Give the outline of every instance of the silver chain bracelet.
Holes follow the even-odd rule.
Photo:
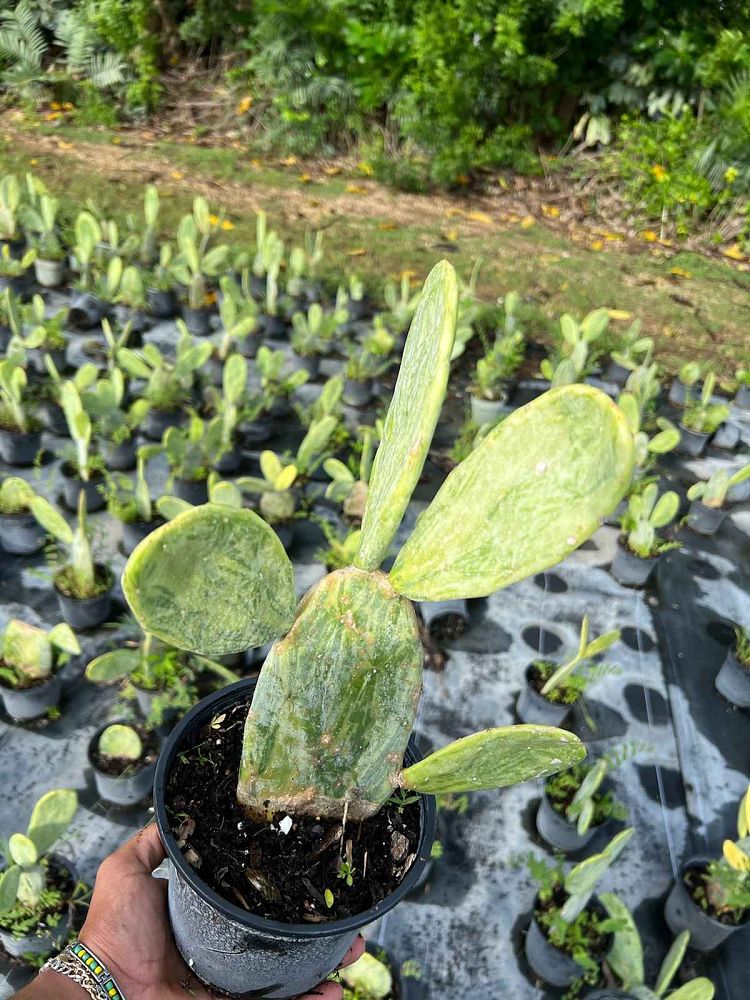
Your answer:
[[[54,956],[47,960],[42,969],[50,969],[72,980],[82,987],[93,1000],[125,1000],[124,995],[104,964],[81,942],[75,941],[68,945],[58,956]]]

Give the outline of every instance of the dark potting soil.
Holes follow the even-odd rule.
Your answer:
[[[684,882],[692,899],[698,907],[719,922],[728,926],[737,926],[745,922],[750,912],[745,909],[740,911],[732,910],[719,911],[708,901],[705,878],[706,870],[702,868],[696,868],[688,871],[684,876]]]
[[[80,599],[75,592],[75,583],[72,568],[66,566],[55,574],[53,581],[56,589],[66,597],[74,599]],[[107,568],[97,564],[94,570],[94,590],[86,599],[98,596],[106,592],[113,585],[114,579],[112,572]]]
[[[597,913],[595,909],[587,907],[575,921],[576,928],[575,943],[577,948],[584,943],[587,954],[594,959],[603,957],[609,949],[611,936],[599,930],[598,925],[606,915]],[[534,916],[543,932],[550,942],[568,954],[572,955],[572,948],[566,946],[566,942],[559,946],[549,938],[549,927],[558,911],[562,909],[569,896],[561,886],[556,886],[548,900],[542,901],[538,897],[534,911]]]
[[[460,615],[449,613],[438,618],[431,623],[430,630],[432,637],[438,641],[450,641],[458,638],[466,631],[467,625],[466,619]]]
[[[91,755],[91,763],[99,772],[114,777],[120,777],[126,774],[131,775],[154,763],[158,756],[159,750],[159,742],[156,735],[142,727],[135,725],[131,727],[138,733],[142,743],[143,752],[140,758],[135,762],[123,757],[116,757],[108,758],[101,755],[98,750],[98,745]]]
[[[177,756],[167,780],[166,805],[174,834],[187,861],[196,869],[202,880],[228,901],[258,915],[285,922],[325,922],[354,915],[374,906],[395,890],[414,861],[420,836],[419,803],[386,804],[375,817],[361,823],[333,821],[312,817],[297,817],[286,835],[278,827],[284,816],[278,813],[271,824],[259,824],[249,820],[237,802],[236,791],[244,726],[250,700],[237,704],[207,726]],[[342,875],[342,863],[354,871],[351,887]],[[333,906],[326,906],[326,889],[333,893]]]
[[[15,674],[18,679],[16,683],[11,685],[0,678],[0,686],[10,691],[30,690],[43,685],[49,683],[58,669],[55,664],[52,671],[49,675],[39,678],[28,678],[23,674],[15,670],[15,668],[7,664],[0,657],[0,666]]]
[[[540,694],[544,685],[560,665],[551,661],[540,660],[531,665],[530,680],[534,689]],[[577,692],[567,685],[563,684],[553,690],[551,694],[541,696],[553,703],[573,704],[577,699]]]

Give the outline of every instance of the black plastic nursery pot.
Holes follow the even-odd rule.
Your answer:
[[[70,910],[61,914],[59,921],[53,929],[42,929],[17,937],[7,930],[0,928],[0,943],[11,958],[21,959],[27,955],[33,955],[39,957],[45,957],[61,949],[64,945],[69,935],[71,920]],[[67,860],[56,854],[48,855],[49,863],[59,872],[67,873],[74,885],[76,881],[75,867]]]
[[[252,421],[246,422],[241,428],[241,433],[247,446],[251,447],[254,445],[263,444],[269,441],[273,434],[273,419],[270,414],[266,414]]]
[[[532,663],[525,670],[525,684],[518,697],[516,705],[516,714],[522,723],[540,725],[561,726],[568,716],[573,706],[569,704],[554,702],[539,693],[531,682]]]
[[[734,925],[721,922],[699,906],[693,899],[685,882],[685,876],[706,868],[712,859],[697,855],[681,866],[679,873],[665,902],[664,913],[665,920],[674,936],[687,929],[690,933],[690,947],[700,952],[711,951],[718,947],[728,938],[747,924],[747,917],[742,923]]]
[[[30,288],[31,283],[27,274],[23,274],[16,277],[12,277],[0,276],[0,292],[7,290],[11,291],[14,295],[22,299],[25,298]]]
[[[442,636],[452,637],[453,634],[458,635],[468,627],[469,619],[468,602],[464,599],[447,600],[430,602],[419,602],[418,606],[425,624],[431,632]]]
[[[245,357],[249,359],[254,359],[257,355],[258,350],[260,343],[260,339],[257,333],[251,333],[241,340],[239,347],[239,352]]]
[[[102,454],[106,467],[112,471],[129,471],[135,468],[137,457],[137,447],[134,439],[130,438],[117,444],[108,441],[102,445]]]
[[[153,441],[161,441],[164,433],[169,427],[182,425],[184,418],[184,414],[182,410],[178,409],[170,411],[159,410],[153,407],[147,411],[141,425],[141,429],[145,437]]]
[[[227,474],[236,472],[239,468],[242,461],[242,452],[240,448],[236,446],[223,453],[220,458],[214,463],[213,468],[218,472],[222,474]]]
[[[147,307],[150,314],[154,317],[160,319],[171,319],[177,314],[179,306],[175,292],[171,289],[164,290],[158,289],[147,289]]]
[[[309,355],[307,356],[295,355],[295,361],[298,368],[307,372],[310,380],[314,380],[318,378],[320,371],[321,358],[320,355]]]
[[[6,712],[14,721],[24,722],[39,718],[45,715],[49,709],[56,707],[60,702],[62,691],[62,682],[58,673],[54,673],[46,682],[27,688],[13,688],[0,681],[0,695]]]
[[[282,316],[264,314],[259,319],[259,327],[264,337],[274,340],[286,339],[288,332],[288,324]]]
[[[569,820],[552,806],[545,788],[543,788],[542,797],[536,816],[536,827],[539,834],[548,845],[565,853],[570,853],[583,849],[591,840],[598,831],[607,825],[607,821],[596,826],[592,824],[584,835],[578,834],[576,822]]]
[[[80,631],[90,629],[104,622],[110,614],[112,594],[115,584],[113,576],[107,590],[91,598],[82,599],[71,597],[62,593],[58,588],[57,583],[53,581],[57,595],[61,613],[65,622],[75,631]],[[105,572],[105,568],[99,564],[96,568],[99,573]]]
[[[631,373],[631,370],[611,359],[604,373],[605,380],[609,382],[613,382],[619,385],[624,385]]]
[[[44,547],[46,536],[45,530],[28,511],[14,514],[0,514],[0,545],[7,552],[22,555],[36,553]]]
[[[734,399],[734,405],[744,410],[750,410],[750,385],[741,384],[738,389]]]
[[[583,967],[571,956],[550,941],[537,921],[533,914],[525,940],[525,956],[534,973],[548,984],[560,988],[570,987],[584,972]],[[593,908],[604,912],[603,908],[596,897],[592,897],[587,909]]]
[[[727,514],[726,508],[718,508],[706,506],[701,500],[694,500],[691,504],[688,515],[687,523],[692,530],[704,536],[711,536],[715,534],[723,522]]]
[[[194,505],[201,505],[206,503],[208,499],[208,484],[206,479],[195,480],[185,479],[178,477],[174,477],[173,481],[172,490],[173,495],[185,501]]]
[[[732,451],[738,446],[740,439],[740,429],[738,425],[730,422],[723,422],[714,435],[712,442],[712,446],[723,450]]]
[[[68,315],[67,324],[69,328],[79,331],[88,330],[98,325],[108,312],[108,304],[92,293],[86,292],[77,295],[72,299]]]
[[[66,347],[50,349],[32,349],[28,351],[28,355],[31,362],[31,368],[40,376],[47,377],[47,370],[45,360],[45,354],[49,355],[50,358],[58,372],[63,373],[68,370],[69,366],[67,360],[67,344]]]
[[[634,587],[644,587],[648,582],[659,560],[659,555],[648,558],[643,558],[632,552],[619,537],[615,556],[611,565],[611,574],[617,582],[625,586]]]
[[[363,407],[369,404],[373,397],[373,380],[359,381],[347,378],[345,381],[343,396],[343,401],[349,405],[357,407]]]
[[[731,703],[737,707],[744,708],[750,708],[750,670],[741,663],[734,649],[730,648],[722,665],[715,679],[715,686],[718,692]]]
[[[78,475],[72,465],[66,462],[61,465],[62,489],[64,502],[69,510],[77,510],[80,492],[84,493],[86,510],[89,513],[102,509],[105,504],[105,498],[99,488],[103,484],[104,478],[100,471],[92,472],[91,477],[88,481],[83,481]]]
[[[46,429],[51,433],[59,437],[69,437],[69,431],[63,410],[57,403],[50,401],[45,401],[40,406],[40,417]]]
[[[137,805],[149,797],[152,790],[157,763],[156,759],[144,765],[135,765],[131,773],[115,776],[99,769],[96,763],[96,752],[100,736],[111,725],[118,721],[122,724],[129,724],[121,719],[104,725],[97,730],[88,745],[88,760],[93,772],[97,792],[100,798],[111,804],[123,807]]]
[[[157,515],[149,522],[138,520],[122,524],[122,530],[123,534],[122,541],[122,549],[125,555],[130,555],[137,545],[153,531],[164,523],[164,519]]]
[[[147,311],[142,309],[134,309],[120,304],[115,307],[115,318],[119,328],[123,328],[130,323],[131,332],[143,333],[149,329],[152,325],[151,317]],[[134,346],[129,337],[128,342],[131,346]]]
[[[687,387],[675,377],[671,383],[668,395],[668,400],[671,405],[678,407],[685,407],[687,400]]]
[[[690,457],[700,457],[705,451],[710,436],[708,433],[700,432],[690,429],[681,422],[679,423],[680,439],[675,449],[677,453]]]
[[[41,448],[42,431],[20,432],[0,429],[0,456],[9,465],[19,467],[25,467],[33,465],[36,457]]]
[[[417,857],[396,890],[373,908],[348,918],[324,923],[294,924],[267,919],[236,906],[214,892],[185,860],[172,832],[166,808],[166,790],[169,773],[179,752],[216,713],[254,692],[255,680],[251,678],[237,682],[202,700],[182,719],[167,740],[158,761],[154,791],[155,816],[169,864],[168,904],[172,930],[179,950],[193,972],[206,983],[235,997],[284,1000],[307,992],[337,967],[361,928],[389,912],[413,888],[430,856],[435,828],[435,801],[428,795],[420,798],[421,830]],[[418,758],[413,743],[405,755],[409,764]]]
[[[280,522],[273,523],[271,526],[276,533],[284,548],[287,552],[291,547],[294,541],[296,533],[296,522],[293,520],[290,521]]]
[[[34,262],[34,272],[37,283],[43,287],[48,288],[55,288],[60,286],[64,279],[66,266],[64,260],[46,260],[37,257]]]
[[[181,312],[181,316],[189,332],[194,336],[208,336],[211,332],[211,310],[205,307],[194,309],[183,305]]]

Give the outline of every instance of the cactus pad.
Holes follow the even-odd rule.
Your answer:
[[[245,728],[238,797],[250,814],[263,816],[268,811],[342,818],[345,806],[350,819],[362,819],[374,814],[396,788],[421,689],[422,651],[412,604],[394,593],[387,576],[350,567],[325,576],[302,600],[292,631],[273,646],[261,672]]]
[[[387,413],[380,444],[372,467],[367,505],[364,516],[362,540],[357,565],[365,569],[376,570],[383,560],[402,519],[412,493],[420,477],[445,395],[450,368],[450,359],[455,333],[457,305],[457,284],[454,270],[447,261],[442,261],[433,268],[425,282],[405,346],[394,394]]]
[[[585,757],[585,749],[578,738],[567,732],[556,728],[532,725],[519,725],[490,729],[467,736],[440,749],[402,772],[400,782],[404,787],[431,794],[439,794],[483,790],[512,785],[529,779],[548,776],[573,766]]]
[[[550,391],[516,411],[490,432],[472,454],[452,471],[396,559],[390,577],[396,590],[414,600],[438,600],[484,596],[559,562],[594,532],[604,516],[614,509],[630,483],[633,463],[633,438],[621,411],[602,392],[586,385],[572,385]]]
[[[186,511],[151,534],[132,552],[123,575],[123,592],[142,629],[179,648],[211,656],[224,655],[267,643],[286,632],[293,622],[296,600],[292,567],[276,534],[258,515],[246,509],[234,509],[224,505],[208,504]]]

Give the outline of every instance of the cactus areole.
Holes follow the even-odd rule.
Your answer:
[[[401,551],[390,574],[380,572],[421,472],[446,391],[455,327],[457,282],[451,265],[441,261],[429,274],[409,333],[396,387],[371,475],[357,565],[328,574],[296,604],[291,564],[271,527],[251,512],[211,503],[187,511],[148,536],[132,553],[122,580],[125,596],[143,628],[170,644],[209,656],[228,654],[273,640],[246,720],[237,799],[256,822],[276,813],[362,820],[373,815],[398,788],[430,793],[499,787],[561,771],[584,758],[584,748],[572,734],[550,727],[518,726],[491,729],[460,739],[411,767],[402,766],[421,691],[422,653],[412,601],[483,596],[558,562],[588,538],[621,499],[631,479],[634,440],[622,413],[602,392],[583,384],[553,390],[509,416],[450,474]]]

